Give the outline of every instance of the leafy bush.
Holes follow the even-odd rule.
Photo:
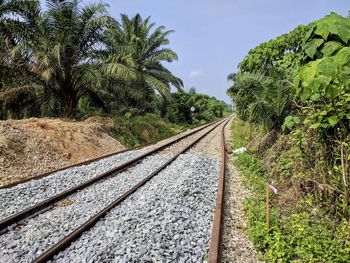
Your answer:
[[[215,97],[210,97],[207,95],[197,93],[193,90],[189,92],[180,92],[172,93],[173,102],[170,106],[168,113],[168,117],[171,122],[185,124],[198,124],[212,121],[218,118],[221,118],[232,110],[230,108],[225,102],[217,100]],[[191,110],[192,106],[194,109],[193,113]]]
[[[235,161],[244,177],[246,187],[250,188],[254,192],[254,196],[246,199],[245,206],[246,214],[248,218],[248,234],[258,250],[262,252],[266,261],[275,262],[349,262],[350,258],[350,223],[344,220],[335,223],[334,219],[320,210],[298,212],[295,210],[286,214],[285,208],[283,217],[280,212],[283,207],[279,207],[275,201],[276,196],[272,196],[271,201],[270,228],[269,232],[266,231],[265,224],[265,184],[270,180],[268,173],[264,167],[263,161],[248,153],[244,153],[236,156]],[[249,124],[238,119],[233,122],[232,129],[232,139],[244,145],[248,142],[254,128]],[[293,149],[289,149],[289,154],[280,158],[280,166],[282,162],[288,170],[290,164],[288,159],[294,157]],[[301,200],[299,205],[294,203],[294,207],[305,207]]]
[[[182,129],[181,127],[171,123],[167,122],[160,118],[156,115],[150,114],[145,114],[147,115],[133,117],[129,116],[128,118],[124,117],[116,117],[114,120],[114,127],[112,132],[116,139],[126,146],[133,146],[149,142],[155,140],[171,136],[178,132]]]

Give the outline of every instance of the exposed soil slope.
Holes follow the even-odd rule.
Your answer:
[[[0,121],[0,185],[2,185],[28,177],[43,173],[51,170],[117,151],[125,149],[120,143],[108,135],[107,131],[112,122],[108,119],[93,117],[82,122],[43,118],[42,119],[34,118],[23,120],[14,120]]]

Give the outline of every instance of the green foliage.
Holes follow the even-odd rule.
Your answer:
[[[217,100],[217,99],[204,94],[200,94],[193,91],[187,92],[180,92],[172,93],[172,103],[170,106],[168,113],[168,117],[170,121],[175,123],[190,124],[197,124],[207,122],[214,120],[218,118],[222,118],[225,114],[230,112],[231,110],[225,102]],[[194,109],[193,113],[191,110],[192,106]]]
[[[231,131],[231,140],[234,149],[244,147],[254,138],[260,133],[260,131],[256,129],[253,125],[238,118],[234,118],[236,119],[232,122]]]
[[[306,51],[312,45],[312,52],[305,52],[309,56],[305,60],[305,65],[301,68],[294,81],[294,84],[297,90],[297,94],[305,105],[303,112],[306,116],[303,124],[312,129],[317,129],[322,133],[331,131],[345,133],[349,133],[350,107],[350,81],[349,77],[350,71],[350,32],[350,20],[331,12],[331,14],[313,23],[304,45]]]
[[[349,151],[350,133],[350,80],[349,76],[350,70],[350,35],[348,31],[350,27],[350,20],[331,12],[331,14],[313,23],[304,45],[309,48],[317,39],[321,45],[314,46],[314,52],[308,53],[303,62],[304,63],[294,80],[297,95],[296,99],[300,104],[301,123],[290,128],[294,128],[293,136],[298,142],[302,151],[308,154],[309,158],[305,158],[316,171],[321,167],[328,172],[318,174],[308,175],[315,181],[329,184],[342,193],[340,200],[336,202],[338,208],[342,206],[342,212],[336,212],[337,216],[350,218],[350,191],[349,184],[350,168],[348,164],[350,159]],[[291,117],[285,120],[285,127],[289,125]],[[327,156],[324,158],[311,158],[314,156]],[[321,199],[324,204],[329,200]]]
[[[267,261],[276,262],[350,262],[350,237],[349,233],[350,203],[350,43],[350,19],[332,13],[306,27],[300,27],[276,39],[260,45],[251,51],[240,64],[240,72],[230,75],[229,79],[234,81],[234,85],[227,91],[236,103],[238,115],[244,119],[256,124],[270,128],[280,126],[283,121],[282,129],[289,134],[280,136],[280,140],[261,156],[261,160],[247,153],[237,156],[236,161],[252,190],[256,195],[246,201],[246,207],[249,223],[248,232],[257,248],[262,251]],[[267,176],[281,184],[281,192],[271,200],[272,210],[269,234],[264,228],[265,216],[265,196],[264,185],[267,181]],[[245,132],[250,132],[255,129],[246,129],[244,125],[233,124],[233,134],[243,139],[234,138],[238,145],[244,145],[249,137]],[[263,172],[263,162],[270,171]],[[284,39],[288,48],[279,41]],[[293,89],[290,83],[290,79],[294,79]],[[290,41],[289,36],[296,42]]]
[[[96,49],[101,43],[100,38],[104,28],[108,26],[112,19],[107,14],[106,5],[100,3],[80,7],[77,1],[47,1],[47,9],[43,12],[39,1],[9,0],[1,4],[0,24],[1,30],[1,44],[6,47],[6,59],[1,61],[0,65],[8,71],[19,71],[21,75],[13,74],[20,80],[6,83],[9,85],[22,85],[20,86],[9,86],[0,97],[2,101],[16,96],[18,88],[24,93],[30,94],[35,97],[32,104],[40,104],[40,111],[44,114],[59,115],[67,117],[74,117],[76,113],[78,102],[82,97],[87,97],[104,107],[96,90],[91,86],[98,81],[99,75],[93,60]],[[33,87],[41,86],[41,91],[33,92]]]
[[[245,204],[245,208],[248,219],[248,234],[258,250],[262,252],[266,261],[271,262],[346,262],[350,261],[350,235],[349,237],[350,224],[345,220],[335,223],[333,219],[319,210],[307,211],[299,213],[292,213],[285,216],[281,216],[280,209],[286,213],[284,207],[279,207],[275,200],[276,196],[271,196],[270,231],[267,232],[265,226],[265,184],[269,181],[268,174],[261,160],[248,153],[244,153],[236,156],[235,161],[244,177],[245,185],[254,192],[254,196],[247,198]],[[249,123],[236,119],[231,127],[232,131],[232,139],[236,148],[247,143],[254,129]],[[297,164],[287,159],[294,158],[294,147],[289,152],[290,154],[280,157],[279,166],[280,169],[289,169]],[[287,181],[289,173],[287,170],[285,174]],[[241,145],[237,143],[235,145],[235,141],[241,142]],[[284,194],[283,192],[276,195]]]
[[[299,69],[303,54],[301,45],[309,27],[301,25],[290,32],[262,44],[250,50],[248,54],[239,65],[240,72],[228,75],[228,80],[234,81],[234,85],[229,88],[227,92],[232,98],[235,104],[239,118],[261,125],[270,130],[280,130],[284,120],[293,111],[292,102],[294,92],[291,82],[295,73]]]
[[[266,76],[262,74],[244,72],[236,75],[235,78],[234,91],[232,88],[230,91],[235,103],[238,115],[244,120],[248,120],[254,123],[261,125],[270,130],[276,129],[280,129],[286,116],[288,116],[292,109],[292,100],[294,91],[290,82],[283,78],[283,74],[277,74],[277,72],[271,72],[270,76]]]
[[[120,23],[108,15],[106,5],[101,3],[82,5],[76,0],[46,1],[46,8],[41,7],[41,1],[7,0],[0,3],[0,97],[3,118],[24,116],[13,103],[18,104],[25,98],[25,111],[31,116],[61,116],[73,118],[85,115],[86,109],[79,106],[91,105],[93,113],[97,106],[105,112],[118,111],[122,112],[131,111],[139,114],[156,111],[156,97],[158,92],[169,102],[171,85],[181,90],[183,82],[171,73],[162,63],[177,60],[177,54],[166,46],[169,44],[168,36],[172,31],[166,31],[164,26],[154,27],[155,23],[151,23],[149,18],[144,19],[138,14],[131,18],[122,14]]]
[[[172,62],[177,60],[177,54],[166,46],[169,44],[168,35],[174,31],[165,31],[165,26],[160,26],[154,29],[153,28],[155,24],[150,22],[150,17],[144,19],[138,14],[130,18],[126,15],[121,15],[121,25],[116,25],[107,29],[102,40],[107,47],[107,52],[103,52],[100,57],[102,60],[109,79],[107,87],[107,94],[106,99],[113,108],[119,110],[124,108],[140,114],[147,112],[151,112],[155,110],[156,92],[160,94],[167,103],[171,100],[171,84],[181,91],[183,82],[162,65],[163,62]],[[122,71],[120,65],[124,66]]]
[[[288,33],[280,36],[275,39],[269,41],[261,44],[254,48],[249,51],[247,56],[239,64],[239,68],[241,72],[261,72],[268,75],[268,73],[272,68],[279,67],[292,70],[299,65],[300,61],[300,55],[302,40],[303,40],[308,29],[307,26],[300,25],[295,29]]]
[[[138,145],[146,143],[155,140],[171,136],[180,131],[182,127],[165,121],[158,116],[153,114],[147,114],[143,116],[136,116],[132,117],[129,113],[127,117],[115,117],[114,122],[114,126],[112,130],[112,133],[116,139],[126,146],[129,147]]]
[[[342,46],[348,46],[350,37],[350,26],[349,19],[341,16],[335,13],[331,13],[323,18],[316,21],[311,24],[308,32],[304,41],[303,48],[307,56],[306,61],[323,57],[324,56],[330,56]]]
[[[301,68],[300,72],[297,76],[295,82],[300,100],[309,106],[304,111],[307,116],[304,122],[311,128],[326,129],[333,128],[341,128],[349,125],[350,115],[350,81],[349,77],[350,69],[350,47],[342,47],[334,56],[324,57],[308,63]],[[346,127],[343,132],[347,130]]]

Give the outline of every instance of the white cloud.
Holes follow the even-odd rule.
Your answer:
[[[203,75],[205,73],[201,70],[192,70],[189,74],[189,78],[197,78]]]

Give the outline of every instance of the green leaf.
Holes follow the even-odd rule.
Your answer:
[[[126,112],[124,115],[126,119],[129,119],[132,115],[132,113],[130,112]]]
[[[310,97],[311,95],[311,94],[316,92],[318,93],[320,89],[321,84],[321,80],[316,78],[317,79],[315,79],[309,84],[308,89],[312,90],[311,91]]]
[[[308,99],[311,95],[311,89],[308,87],[304,87],[302,90],[302,92],[300,96],[301,100],[304,101]]]
[[[316,52],[318,47],[322,45],[324,42],[324,40],[322,39],[313,39],[305,44],[304,49],[306,54],[311,58],[313,58]]]
[[[327,119],[330,125],[333,127],[339,122],[338,117],[335,115],[332,116]]]
[[[297,74],[294,79],[293,82],[293,86],[296,88],[298,88],[300,84],[300,74]]]
[[[339,36],[340,39],[346,43],[347,43],[350,38],[350,20],[335,13],[330,13],[332,14],[328,15],[321,19],[315,22],[316,26],[316,28],[314,32],[315,34],[321,36],[324,40],[325,38],[326,41],[330,34],[334,35]]]
[[[326,89],[326,95],[329,97],[333,99],[334,98],[338,96],[339,92],[336,86],[332,85],[329,85]]]
[[[332,34],[336,34],[337,35],[346,43],[349,41],[350,37],[350,19],[344,18],[340,16],[339,17],[339,18],[329,25],[329,29]]]
[[[311,96],[311,100],[315,101],[319,100],[320,96],[320,95],[321,94],[317,93]]]
[[[332,57],[326,57],[319,60],[318,68],[318,73],[329,77],[333,77],[336,74],[337,70],[336,64],[334,62],[334,58]]]
[[[312,125],[309,127],[312,129],[316,129],[322,124],[320,123],[316,123]]]
[[[314,32],[315,34],[321,36],[325,41],[330,33],[329,28],[327,21],[323,21],[323,19],[317,22],[316,28]],[[326,19],[327,19],[327,17],[323,18]]]
[[[336,41],[330,41],[326,43],[325,43],[321,50],[322,53],[326,56],[331,56],[334,52],[342,47],[342,44]]]
[[[340,65],[344,65],[348,63],[350,59],[350,47],[345,47],[338,51],[335,57],[335,62]]]
[[[316,69],[318,62],[311,62],[307,64],[300,69],[300,78],[302,82],[302,86],[307,86],[312,82],[314,78],[316,73]]]
[[[293,120],[293,116],[288,116],[285,118],[285,122],[289,122]]]

